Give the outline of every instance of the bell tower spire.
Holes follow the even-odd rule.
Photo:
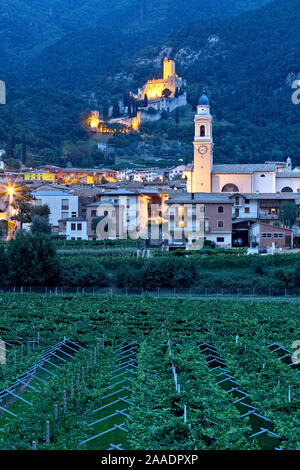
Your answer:
[[[191,192],[211,192],[211,176],[213,164],[213,148],[212,125],[212,117],[210,113],[210,109],[209,100],[204,89],[202,95],[199,100],[197,108],[197,112],[194,120],[195,124],[194,149],[194,168],[192,173]]]

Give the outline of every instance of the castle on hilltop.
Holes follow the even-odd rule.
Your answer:
[[[178,107],[187,105],[187,96],[185,90],[186,81],[176,75],[175,68],[175,61],[165,58],[163,62],[163,78],[149,80],[143,87],[139,89],[137,94],[129,93],[129,97],[126,104],[124,98],[117,101],[118,114],[113,118],[113,106],[111,105],[108,110],[109,124],[125,126],[121,132],[127,133],[131,130],[137,131],[142,122],[161,120],[163,113],[168,113],[173,111]],[[113,134],[117,129],[107,127],[103,120],[99,116],[99,111],[93,111],[87,120],[86,124],[94,132]]]
[[[146,84],[141,88],[138,89],[138,94],[137,96],[138,100],[146,102],[147,104],[139,109],[141,121],[157,120],[161,118],[161,113],[165,111],[167,112],[171,112],[178,107],[187,105],[187,96],[184,88],[187,82],[177,75],[175,69],[175,61],[170,60],[165,56],[163,63],[163,78],[148,80]],[[156,110],[156,114],[150,113],[149,109]]]
[[[163,94],[166,89],[171,91],[170,98],[174,98],[176,94],[176,90],[181,90],[184,85],[185,85],[185,81],[176,74],[175,69],[175,61],[169,60],[165,56],[163,64],[163,78],[157,79],[148,80],[144,86],[138,90],[138,99],[145,99],[146,94],[149,101],[150,100],[154,100],[158,98],[162,98],[164,96]]]

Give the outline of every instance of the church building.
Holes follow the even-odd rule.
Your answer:
[[[194,156],[194,164],[188,166],[184,173],[187,179],[187,192],[192,193],[265,193],[292,192],[300,192],[300,173],[299,169],[293,169],[291,159],[288,157],[286,162],[268,162],[256,164],[214,164],[213,157],[213,119],[210,110],[209,99],[204,93],[199,100],[195,117]]]

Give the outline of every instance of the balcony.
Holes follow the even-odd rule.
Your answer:
[[[238,214],[234,213],[232,214],[232,218],[233,220],[240,219],[257,219],[258,217],[257,212],[251,212],[247,213],[243,212]]]
[[[259,213],[259,214],[258,218],[262,220],[278,220],[279,217],[278,214],[273,214]]]

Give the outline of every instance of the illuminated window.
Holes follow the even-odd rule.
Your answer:
[[[178,215],[180,216],[184,216],[184,206],[180,206],[179,208],[178,206]]]

